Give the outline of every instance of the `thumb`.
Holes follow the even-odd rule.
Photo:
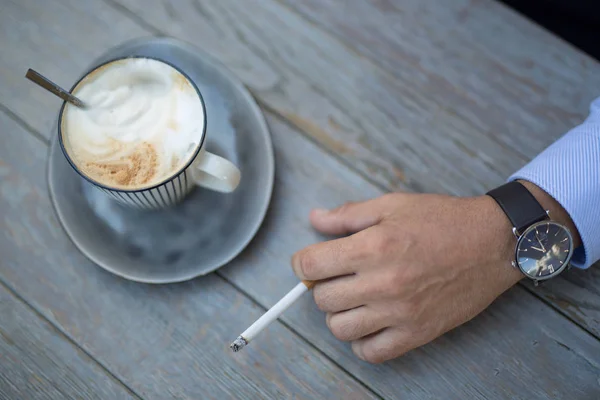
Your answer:
[[[319,231],[325,234],[334,235],[341,235],[352,234],[370,227],[377,224],[382,220],[383,216],[382,204],[376,199],[363,202],[350,202],[332,210],[318,209],[312,211],[310,215],[311,224]]]

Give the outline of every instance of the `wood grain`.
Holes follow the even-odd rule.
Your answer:
[[[122,18],[114,18],[115,11],[107,7],[89,8],[98,2],[80,1],[63,2],[54,0],[41,2],[34,0],[5,0],[0,3],[0,42],[5,53],[0,58],[0,79],[2,86],[0,93],[0,103],[10,106],[11,110],[46,136],[54,124],[60,103],[59,99],[24,78],[28,68],[35,69],[62,87],[70,88],[77,76],[87,68],[91,60],[100,53],[125,40],[146,34],[144,30]]]
[[[124,32],[120,41],[151,24],[157,26],[151,32],[162,32],[191,41],[224,63],[245,82],[264,105],[286,118],[333,151],[341,152],[378,182],[402,189],[407,183],[420,189],[441,192],[456,192],[453,182],[462,178],[471,180],[475,189],[482,190],[487,181],[503,178],[487,164],[496,155],[506,151],[508,158],[497,161],[511,166],[513,161],[504,146],[483,135],[469,135],[463,122],[439,107],[437,96],[424,92],[411,81],[400,83],[386,72],[334,39],[322,33],[297,15],[274,1],[248,0],[243,8],[234,0],[215,2],[181,1],[168,13],[162,1],[128,0],[115,6],[115,10],[124,11],[137,25],[128,31],[119,19],[113,23]],[[62,13],[95,13],[101,4],[63,0]],[[32,19],[44,7],[27,0],[13,7],[30,12]],[[36,128],[49,126],[51,118],[41,115],[29,122]],[[14,77],[22,73],[8,54],[7,69],[15,70]],[[81,69],[62,65],[73,81]],[[440,121],[441,130],[432,129],[429,121],[433,118]],[[99,53],[107,41],[106,32],[102,30],[104,37],[96,47]],[[66,53],[72,49],[72,44],[59,50]],[[30,116],[17,107],[16,114]],[[389,141],[389,137],[396,137],[393,147]],[[18,34],[24,34],[23,28],[16,27]],[[58,29],[47,34],[63,34]],[[68,86],[58,76],[55,81]],[[11,6],[7,15],[4,19],[10,18]],[[40,17],[37,23],[45,25]],[[252,13],[245,13],[246,6]],[[90,27],[91,34],[97,29]]]
[[[0,150],[0,252],[0,277],[42,314],[123,382],[143,398],[218,399],[280,399],[293,395],[300,399],[313,399],[322,397],[358,399],[377,398],[323,355],[281,324],[270,326],[253,344],[260,346],[253,351],[232,353],[227,345],[265,311],[218,276],[211,275],[183,284],[156,286],[128,282],[107,273],[83,257],[64,234],[51,206],[46,189],[45,174],[47,147],[0,111],[0,130],[3,134],[3,144]]]
[[[474,4],[461,0],[426,5],[418,0],[404,1],[350,2],[318,1],[294,3],[322,15],[318,28],[335,29],[336,25],[330,16],[354,23],[338,37],[328,35],[275,0],[248,0],[242,8],[237,1],[179,1],[170,13],[165,11],[162,0],[111,0],[125,6],[136,20],[141,19],[166,33],[189,38],[222,61],[244,80],[263,103],[385,188],[465,194],[478,194],[498,183],[541,148],[583,118],[594,87],[600,86],[600,66],[530,23],[490,0]],[[379,48],[378,36],[360,40],[364,29],[387,34],[396,46],[390,57],[394,57],[388,68],[381,68],[379,61],[385,55],[360,52],[352,45],[359,40],[364,47]],[[464,8],[472,13],[462,29],[455,14]],[[363,16],[372,23],[366,29],[359,21]],[[407,31],[392,31],[397,26],[407,26]],[[534,62],[530,70],[521,65]]]
[[[504,178],[497,170],[496,162],[510,164],[518,159],[499,141],[457,135],[470,131],[460,119],[441,111],[422,121],[417,121],[436,100],[435,92],[422,94],[412,81],[401,91],[394,76],[337,40],[324,34],[289,10],[272,1],[250,2],[246,9],[232,2],[179,2],[172,8],[153,2],[99,3],[69,1],[37,3],[32,0],[3,4],[0,22],[3,30],[13,29],[17,36],[3,61],[6,71],[18,71],[23,60],[46,61],[29,49],[39,47],[40,39],[15,22],[14,8],[33,26],[44,27],[49,45],[78,59],[69,65],[61,65],[67,85],[104,46],[122,41],[127,35],[163,31],[196,43],[224,62],[251,87],[261,104],[297,126],[332,153],[384,186],[445,191],[462,179],[475,176],[472,192]],[[142,393],[199,395],[198,383],[189,374],[218,378],[207,387],[239,395],[241,390],[276,390],[272,386],[293,386],[295,374],[311,384],[317,373],[343,388],[338,396],[365,395],[349,383],[339,383],[339,372],[320,373],[327,367],[290,366],[304,359],[275,350],[268,340],[289,341],[290,332],[277,325],[239,354],[252,359],[263,357],[258,366],[245,359],[224,359],[213,347],[194,349],[186,340],[197,327],[189,317],[217,316],[202,332],[214,339],[233,313],[229,295],[248,313],[233,322],[244,330],[263,310],[245,305],[245,299],[216,277],[171,287],[151,288],[117,280],[90,266],[65,240],[46,203],[39,157],[33,160],[21,150],[8,156],[22,160],[17,173],[12,169],[7,173],[36,183],[30,187],[18,180],[0,195],[2,209],[15,210],[25,203],[27,213],[14,212],[10,238],[0,242],[14,259],[1,272],[56,323],[98,355]],[[283,316],[290,326],[380,394],[390,398],[463,398],[506,397],[589,398],[598,393],[596,342],[520,288],[513,289],[477,320],[404,358],[388,364],[372,366],[361,363],[327,331],[322,317],[308,296]],[[382,192],[312,145],[282,121],[269,116],[277,151],[277,179],[273,207],[266,223],[250,248],[223,273],[230,281],[268,308],[297,282],[289,267],[289,257],[294,250],[321,239],[307,225],[307,211],[314,206],[332,207],[348,200],[360,200],[378,195]],[[41,107],[37,95],[14,91],[17,84],[0,79],[2,87],[12,88],[19,101],[3,96],[0,101],[18,116],[24,116],[35,132],[46,135],[59,102]],[[75,15],[91,34],[83,40],[96,52],[90,57],[63,43],[77,32],[54,26]],[[217,388],[222,369],[229,373],[240,363],[251,369],[250,376],[233,388]],[[207,367],[197,367],[190,359],[206,349]],[[120,315],[127,309],[131,324],[112,320],[112,315]],[[44,18],[36,10],[56,7],[61,11]],[[389,159],[399,160],[412,168],[394,170]],[[445,126],[446,121],[450,128],[425,136],[430,126]],[[210,305],[196,295],[221,291],[225,294],[209,296]],[[39,71],[61,73],[51,62]],[[394,132],[407,143],[387,142]],[[397,109],[404,120],[400,124],[388,107]],[[469,151],[475,151],[475,158],[460,162]],[[182,319],[180,312],[187,317],[182,326],[169,322]],[[104,25],[106,20],[114,24],[118,35]],[[466,143],[467,153],[451,153]],[[118,337],[119,349],[106,338]],[[79,311],[75,316],[64,311],[71,307]],[[62,287],[74,287],[68,294],[60,293]],[[453,136],[461,145],[447,145]],[[24,256],[22,249],[32,250],[34,255]],[[152,353],[156,347],[166,355]],[[372,154],[382,154],[375,162]]]
[[[300,398],[314,398],[329,392],[331,398],[366,398],[369,394],[345,378],[345,374],[311,351],[292,332],[275,323],[242,352],[233,354],[226,348],[232,331],[238,333],[260,316],[264,309],[248,304],[247,299],[215,275],[178,285],[148,286],[124,281],[105,273],[84,259],[64,236],[49,205],[42,176],[44,154],[42,144],[11,121],[1,117],[0,130],[11,133],[0,155],[3,181],[0,208],[7,211],[0,230],[6,233],[0,244],[7,265],[0,265],[0,275],[61,329],[143,397],[222,398],[279,398],[294,392]],[[306,296],[283,315],[287,324],[384,398],[481,398],[492,397],[585,399],[598,393],[597,377],[600,367],[596,351],[598,342],[520,288],[515,288],[480,317],[433,343],[395,361],[375,367],[356,360],[347,345],[339,342],[327,330],[322,313],[317,310],[310,296]],[[298,248],[323,238],[308,227],[305,216],[311,206],[333,207],[343,199],[362,200],[379,194],[377,189],[327,155],[279,120],[268,116],[274,135],[278,169],[274,200],[264,227],[248,249],[221,274],[268,308],[298,282],[289,268],[289,255]],[[562,368],[560,378],[553,372]]]
[[[543,298],[558,310],[587,329],[597,337],[600,337],[600,264],[597,263],[587,270],[572,269],[563,273],[560,279],[554,279],[537,288],[531,288],[529,285],[530,290]]]
[[[337,38],[325,35],[274,0],[245,3],[254,11],[250,15],[230,1],[212,2],[182,2],[170,13],[161,12],[162,2],[152,0],[153,8],[138,0],[121,0],[132,14],[174,36],[195,38],[196,43],[224,62],[246,82],[264,105],[293,124],[365,176],[389,190],[401,189],[470,195],[482,193],[499,184],[541,150],[585,117],[589,101],[600,94],[600,64],[493,1],[469,2],[458,0],[446,2],[444,7],[413,0],[400,3],[359,1],[350,3],[327,1],[289,2],[322,28],[331,31]],[[600,332],[600,298],[594,295],[592,290],[579,288],[565,293],[575,304],[569,313],[590,332]],[[565,309],[553,300],[565,294],[534,291],[561,310]],[[265,88],[264,76],[271,76],[274,84]],[[264,72],[265,62],[271,66],[271,75]],[[256,66],[262,73],[255,74],[248,64]],[[239,64],[242,55],[246,63]]]
[[[401,2],[357,0],[350,5],[330,0],[281,0],[286,4],[364,56],[368,57],[398,79],[411,78],[421,82],[423,91],[440,98],[457,118],[468,122],[468,128],[472,133],[493,137],[507,146],[507,150],[497,154],[490,154],[490,166],[506,178],[587,116],[590,101],[600,95],[600,66],[598,62],[497,2],[489,0],[452,0],[444,2],[444,6],[417,0],[405,0]],[[539,288],[526,287],[541,297],[600,338],[600,262],[587,271],[573,270]],[[459,194],[478,193],[467,176],[451,181]],[[500,184],[502,180],[490,179],[485,184],[488,189]],[[385,154],[373,154],[368,157],[377,162]],[[370,172],[359,166],[362,173],[368,176]],[[396,140],[393,135],[387,138],[392,143]],[[439,129],[434,121],[430,129]],[[393,190],[395,186],[387,184],[388,189]],[[505,165],[500,160],[511,160]]]
[[[444,398],[452,399],[483,398],[544,398],[585,399],[600,395],[600,385],[595,377],[600,366],[599,342],[520,287],[515,287],[495,302],[489,309],[469,323],[427,345],[391,362],[375,366],[363,363],[354,356],[348,344],[338,341],[326,328],[324,314],[317,310],[311,297],[307,296],[283,315],[282,320],[383,397],[403,399]],[[278,176],[269,216],[252,248],[221,270],[226,277],[262,304],[271,306],[297,282],[289,267],[289,256],[298,249],[325,238],[315,233],[309,225],[307,216],[311,208],[336,206],[348,201],[358,201],[381,195],[380,191],[313,146],[308,146],[280,120],[270,118],[269,123],[274,133],[274,144],[277,156]],[[563,375],[559,383],[554,372],[558,367]],[[248,352],[262,346],[256,343]],[[588,374],[585,378],[578,373]]]
[[[350,4],[333,0],[280,0],[293,9],[387,71],[399,80],[413,79],[417,81],[423,92],[438,98],[456,118],[464,120],[472,133],[492,137],[528,160],[584,118],[592,98],[600,96],[600,63],[495,0],[447,0],[442,8],[439,4],[417,0],[387,1],[354,0]],[[499,170],[504,174],[510,173],[516,166],[512,165],[509,170]],[[495,167],[501,166],[494,160],[500,156],[492,154]],[[437,123],[432,123],[431,129],[438,129]]]
[[[47,322],[43,320],[0,283],[0,399],[135,399],[139,398],[117,381],[92,359],[78,348]]]

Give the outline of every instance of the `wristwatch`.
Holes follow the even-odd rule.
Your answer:
[[[517,239],[514,256],[512,263],[513,267],[519,268],[524,275],[533,280],[536,286],[542,281],[556,277],[568,267],[573,253],[573,241],[571,233],[567,227],[550,219],[549,211],[544,209],[537,200],[525,186],[516,181],[512,181],[485,193],[494,199],[503,210],[513,226],[512,231]]]

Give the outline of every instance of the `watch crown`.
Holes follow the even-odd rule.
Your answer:
[[[513,260],[512,262],[511,260],[511,265],[515,268],[517,268],[516,262]]]

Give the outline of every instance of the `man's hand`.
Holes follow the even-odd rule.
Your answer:
[[[315,210],[310,215],[313,226],[324,234],[349,236],[312,245],[296,253],[292,260],[293,268],[298,278],[321,281],[313,289],[314,299],[319,308],[326,313],[326,324],[338,339],[352,342],[352,349],[359,358],[374,363],[386,361],[424,344],[474,317],[488,306],[494,299],[521,279],[522,274],[511,265],[515,242],[509,221],[493,199],[487,196],[464,198],[440,195],[396,193],[361,203],[347,204],[333,211]]]

